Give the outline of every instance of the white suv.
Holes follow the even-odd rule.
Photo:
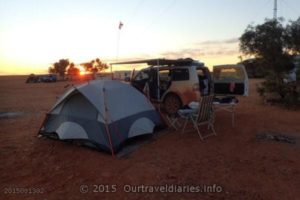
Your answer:
[[[130,65],[137,64],[148,64],[149,67],[142,69],[137,74],[133,73],[130,81],[133,86],[142,92],[143,92],[149,97],[151,101],[162,103],[165,111],[171,114],[176,113],[179,108],[186,106],[193,101],[198,101],[200,97],[213,93],[214,88],[211,74],[208,68],[201,62],[188,58],[184,59],[179,59],[175,60],[167,59],[154,59],[134,61],[114,63],[112,63],[113,65],[122,64]],[[233,90],[232,94],[234,94]]]

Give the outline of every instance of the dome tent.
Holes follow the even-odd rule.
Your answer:
[[[61,140],[72,139],[77,139],[89,141],[96,146],[113,154],[119,149],[121,144],[130,138],[145,134],[153,133],[154,127],[160,124],[160,116],[153,106],[143,94],[130,85],[119,81],[109,80],[96,80],[72,88],[63,95],[55,104],[47,115],[39,133],[46,136],[50,134],[56,133]]]

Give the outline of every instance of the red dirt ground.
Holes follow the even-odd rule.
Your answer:
[[[255,87],[259,80],[251,80],[250,96],[246,98],[241,98],[236,111],[236,127],[231,127],[229,113],[217,113],[215,125],[218,136],[201,141],[195,131],[185,134],[171,131],[148,144],[142,146],[125,158],[118,158],[88,148],[48,139],[38,138],[37,133],[45,114],[55,102],[57,96],[61,95],[67,82],[31,84],[25,84],[25,77],[17,76],[15,77],[0,77],[0,112],[24,112],[23,116],[8,118],[0,118],[0,199],[126,199],[250,199],[300,199],[300,139],[300,112],[277,107],[264,105],[255,92]],[[191,186],[215,185],[222,188],[222,192],[192,193],[126,193],[123,185],[166,185]],[[273,131],[287,134],[298,138],[296,144],[291,144],[272,141],[258,141],[255,137],[257,133]],[[80,191],[80,185],[86,185],[89,191],[85,193]],[[100,192],[94,188],[104,189],[111,192]],[[24,187],[28,191],[19,191]],[[117,191],[113,192],[115,186]]]

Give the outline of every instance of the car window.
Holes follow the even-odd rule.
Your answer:
[[[149,79],[149,76],[148,71],[140,71],[136,76],[134,80],[137,81],[145,80]]]
[[[170,70],[160,70],[159,73],[159,79],[162,81],[170,81]]]
[[[214,72],[214,79],[218,81],[243,81],[245,77],[244,73],[242,69],[243,68],[223,68],[219,69],[215,69]]]
[[[205,73],[203,69],[197,69],[197,75],[200,76],[205,76]]]
[[[206,69],[200,68],[197,69],[197,73],[199,80],[201,80],[208,79],[207,74],[205,70]]]
[[[187,69],[172,69],[172,80],[175,81],[180,81],[189,80],[189,70]]]

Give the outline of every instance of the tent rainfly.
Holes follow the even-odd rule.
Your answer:
[[[60,140],[74,139],[85,140],[102,149],[111,152],[113,154],[120,149],[120,145],[129,138],[145,134],[153,133],[155,126],[161,124],[160,116],[153,106],[143,94],[130,85],[119,81],[109,80],[96,80],[72,88],[61,97],[47,114],[39,133],[46,136],[56,133]]]

